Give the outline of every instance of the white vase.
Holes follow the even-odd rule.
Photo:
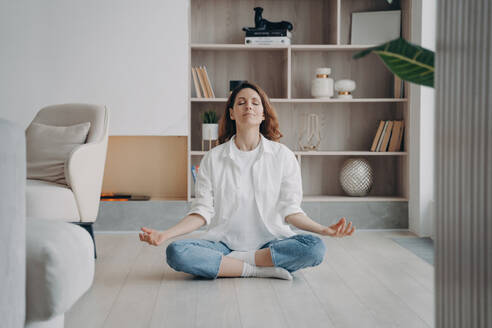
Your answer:
[[[202,124],[202,139],[205,140],[217,140],[218,138],[218,123],[213,123],[215,124]]]
[[[331,68],[317,68],[316,71],[316,78],[312,82],[311,89],[311,93],[312,97],[317,98],[328,98],[333,97],[334,92],[333,83],[333,79],[328,76],[331,74]]]

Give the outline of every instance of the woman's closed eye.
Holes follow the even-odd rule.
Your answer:
[[[253,102],[252,105],[257,106],[259,106],[261,104]],[[244,105],[245,103],[246,102],[242,102],[238,103],[238,105]]]

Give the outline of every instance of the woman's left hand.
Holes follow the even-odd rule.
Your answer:
[[[322,235],[334,237],[341,237],[348,236],[352,235],[355,231],[355,226],[352,227],[352,222],[349,222],[347,226],[346,224],[346,220],[343,216],[337,223],[332,225],[328,227],[323,228],[321,232],[319,233]]]

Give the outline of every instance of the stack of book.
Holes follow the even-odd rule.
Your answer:
[[[371,151],[374,152],[397,152],[401,150],[402,143],[404,130],[404,120],[398,121],[380,121],[377,131],[372,144]]]
[[[192,67],[192,72],[193,80],[197,98],[215,98],[215,95],[209,79],[206,67]]]
[[[257,31],[246,31],[245,42],[246,45],[291,45],[291,36],[292,38],[291,32],[286,29],[284,30],[279,30]]]

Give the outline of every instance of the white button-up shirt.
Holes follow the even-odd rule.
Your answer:
[[[305,213],[300,207],[302,200],[302,182],[299,164],[293,152],[286,146],[280,143],[269,140],[261,134],[261,142],[258,157],[252,168],[254,177],[253,184],[256,204],[262,219],[267,229],[276,237],[283,238],[296,235],[285,221],[286,216],[296,213]],[[206,220],[207,232],[202,239],[220,241],[227,231],[227,223],[238,203],[239,183],[239,168],[235,161],[235,155],[231,148],[235,138],[235,134],[229,141],[213,148],[205,154],[201,161],[196,179],[195,190],[195,198],[187,215],[194,213],[199,214]]]

